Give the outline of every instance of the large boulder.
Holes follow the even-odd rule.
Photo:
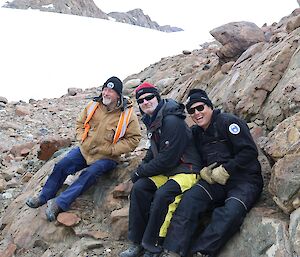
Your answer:
[[[239,233],[236,233],[234,237],[230,239],[230,240],[218,256],[221,257],[244,256],[254,257],[267,256],[273,256],[288,257],[297,256],[292,254],[292,249],[288,234],[288,228],[289,222],[279,214],[267,208],[260,207],[252,209],[245,219],[243,224]]]
[[[235,60],[246,50],[252,45],[261,42],[265,41],[264,32],[255,24],[251,22],[241,21],[243,22],[234,22],[223,25],[214,29],[210,31],[210,34],[218,41],[222,44],[221,48],[217,53],[220,58],[221,59],[226,62],[230,60]]]
[[[289,62],[285,62],[282,58],[272,64],[277,66],[278,74],[277,76],[282,76],[280,80],[274,89],[270,93],[265,104],[265,107],[263,111],[263,118],[268,128],[272,129],[274,125],[300,111],[300,78],[298,75],[300,71],[300,37],[299,35],[300,31],[300,27],[288,37],[289,39],[287,47],[280,50],[285,53],[285,57],[289,59]],[[298,35],[296,37],[293,35]]]
[[[273,166],[271,178],[269,185],[269,190],[272,195],[274,200],[277,204],[286,214],[290,214],[294,210],[300,207],[300,189],[299,185],[300,169],[300,153],[288,155],[281,159]]]
[[[296,31],[290,36],[275,44],[260,43],[251,47],[244,53],[244,57],[236,62],[227,76],[217,82],[210,93],[213,101],[217,106],[222,105],[225,110],[236,114],[248,120],[263,119],[268,120],[269,115],[272,116],[278,108],[274,106],[271,111],[269,107],[268,115],[263,116],[262,113],[266,101],[272,102],[275,96],[269,94],[279,85],[280,81],[286,72],[292,58],[298,47],[295,43]],[[270,129],[285,118],[282,114],[282,118],[273,119],[273,125],[269,127]],[[280,97],[281,101],[287,101]],[[295,108],[289,112],[295,112]],[[252,47],[256,47],[255,51]]]
[[[287,155],[291,154],[300,153],[300,113],[298,113],[288,118],[276,126],[270,134],[269,132],[268,138],[265,143],[263,140],[260,145],[269,156],[275,161]]]

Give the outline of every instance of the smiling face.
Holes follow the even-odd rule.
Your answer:
[[[102,91],[102,100],[103,104],[110,108],[116,106],[119,98],[119,96],[116,91],[110,88],[105,87]]]
[[[210,124],[213,112],[213,110],[208,106],[202,102],[197,102],[193,104],[188,111],[189,112],[191,117],[196,124],[205,130],[207,129]]]
[[[151,116],[155,110],[158,105],[158,100],[156,96],[155,96],[151,93],[146,93],[142,95],[136,100],[139,102],[139,106],[143,112]],[[155,97],[152,97],[153,96]]]

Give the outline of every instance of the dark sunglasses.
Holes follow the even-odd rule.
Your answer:
[[[198,105],[198,106],[191,108],[187,110],[188,114],[194,114],[196,109],[198,112],[199,110],[199,112],[204,110],[205,106],[206,105]]]
[[[144,101],[145,100],[149,101],[153,99],[155,96],[156,95],[152,94],[147,96],[146,96],[143,98],[137,99],[137,103],[140,104],[142,104]]]

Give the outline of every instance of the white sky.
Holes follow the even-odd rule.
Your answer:
[[[115,75],[123,79],[132,74],[138,73],[149,65],[158,61],[162,58],[181,53],[184,49],[191,50],[198,48],[200,44],[210,40],[209,30],[228,22],[244,20],[254,22],[260,26],[265,22],[271,23],[289,14],[299,6],[296,0],[281,0],[245,1],[224,0],[216,1],[209,0],[200,5],[198,1],[191,0],[186,2],[174,0],[130,1],[98,0],[103,12],[118,11],[127,11],[138,7],[161,25],[169,25],[181,27],[187,32],[173,33],[165,33],[130,25],[105,20],[53,13],[42,12],[35,10],[19,10],[0,8],[0,95],[11,101],[59,97],[67,92],[67,88],[73,87],[84,88],[99,86],[109,77]],[[112,6],[111,2],[116,4]]]
[[[289,14],[295,9],[299,7],[297,0],[204,0],[185,0],[126,0],[95,0],[95,2],[101,10],[105,12],[120,11],[124,11],[125,12],[137,8],[141,8],[145,14],[149,15],[151,19],[157,21],[161,25],[169,25],[181,27],[185,30],[189,30],[205,32],[226,23],[236,21],[248,21],[256,23],[260,27],[265,23],[270,24],[274,22],[278,22],[281,18]]]
[[[202,37],[192,37],[184,33],[166,33],[106,20],[44,12],[33,10],[20,10],[0,8],[0,96],[6,97],[10,101],[47,98],[59,97],[67,92],[67,88],[73,87],[82,88],[97,87],[103,84],[108,77],[115,75],[123,79],[132,74],[138,73],[149,65],[158,61],[162,58],[178,54],[186,49],[191,50],[198,48]]]

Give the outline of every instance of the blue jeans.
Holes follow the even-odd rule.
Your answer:
[[[46,182],[40,194],[39,198],[42,203],[46,203],[50,199],[54,198],[56,194],[63,184],[68,175],[74,174],[78,171],[85,169],[81,174],[78,179],[56,198],[56,203],[62,210],[66,211],[69,209],[72,202],[92,185],[96,183],[97,179],[102,175],[112,170],[117,166],[117,162],[107,159],[102,159],[95,162],[90,165],[87,164],[83,156],[80,151],[79,147],[74,148],[66,156],[55,165],[52,172]]]

